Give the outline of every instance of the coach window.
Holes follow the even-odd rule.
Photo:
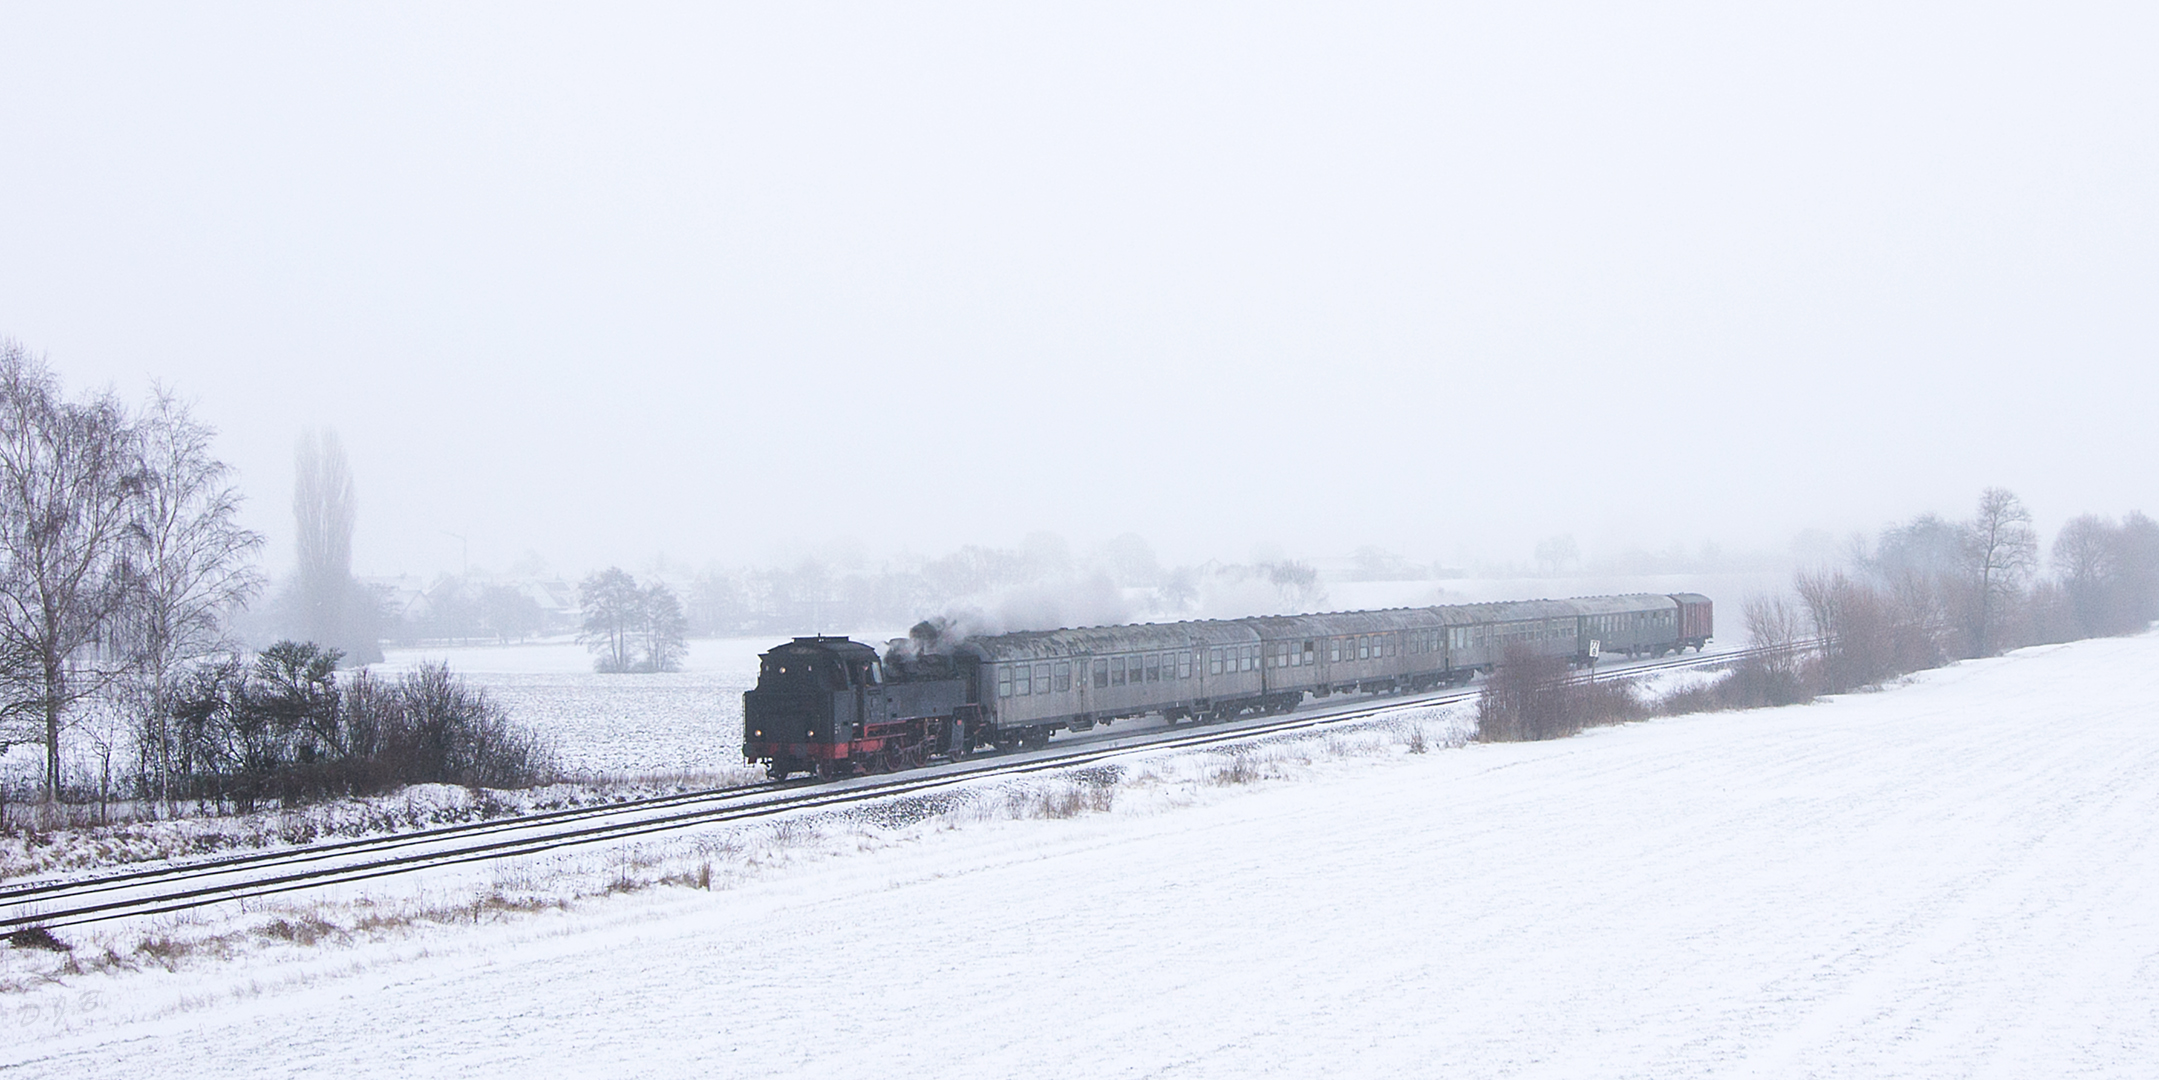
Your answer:
[[[1003,698],[1012,696],[1012,674],[1009,666],[1000,665],[998,670],[997,683],[997,696]]]
[[[1110,682],[1112,686],[1126,685],[1126,662],[1124,657],[1117,656],[1110,659]]]
[[[1193,664],[1193,652],[1180,652],[1177,659],[1179,679],[1187,679],[1191,677]]]
[[[1051,666],[1047,663],[1035,665],[1034,672],[1035,694],[1046,694],[1051,692]]]
[[[1365,660],[1370,658],[1371,653],[1370,638],[1363,636],[1357,638],[1358,660]]]
[[[1220,648],[1209,649],[1208,670],[1208,675],[1222,675],[1223,654]]]
[[[1055,678],[1054,687],[1056,692],[1064,693],[1071,691],[1072,675],[1072,666],[1070,662],[1060,662],[1055,665]]]
[[[1092,675],[1094,688],[1105,688],[1109,685],[1108,680],[1108,660],[1100,658],[1093,660]]]
[[[1031,668],[1025,664],[1020,664],[1014,672],[1014,696],[1029,696],[1031,692]]]

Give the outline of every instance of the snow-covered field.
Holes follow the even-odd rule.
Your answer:
[[[573,775],[632,776],[678,773],[711,774],[741,767],[741,694],[755,684],[758,654],[778,642],[776,638],[693,640],[683,671],[663,674],[597,674],[592,671],[592,654],[580,644],[567,640],[515,645],[388,650],[382,669],[395,673],[425,660],[442,662],[508,708],[513,718],[534,728],[551,742],[563,767]]]
[[[882,1077],[1377,1075],[1424,1076],[2150,1076],[2159,1057],[2159,776],[2159,636],[2035,649],[1922,675],[1906,687],[1790,709],[1659,719],[1554,743],[1332,754],[1325,739],[1261,752],[1258,771],[1161,760],[1130,765],[1110,809],[1050,821],[947,814],[926,822],[769,824],[756,845],[739,835],[678,841],[715,869],[713,888],[656,887],[513,915],[473,908],[475,926],[434,923],[381,937],[346,928],[308,946],[252,937],[219,959],[97,964],[16,982],[0,999],[0,1067],[24,1075],[675,1075]],[[797,828],[798,859],[771,843]]]

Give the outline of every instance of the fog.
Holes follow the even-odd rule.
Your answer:
[[[160,379],[192,398],[240,474],[272,568],[291,565],[293,447],[310,425],[340,434],[358,484],[357,570],[425,574],[536,559],[569,576],[611,563],[780,564],[841,551],[871,559],[1056,533],[1083,549],[1136,532],[1165,563],[1341,558],[1372,545],[1424,562],[1530,565],[1540,539],[1571,534],[1586,564],[1631,549],[1783,552],[1930,510],[1961,517],[1989,484],[2020,493],[2046,531],[2076,512],[2159,511],[2159,201],[2159,15],[2136,4],[1178,5],[317,6],[11,5],[0,17],[0,324],[79,388],[109,386],[134,399]]]

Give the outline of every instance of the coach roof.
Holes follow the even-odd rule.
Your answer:
[[[1176,650],[1207,646],[1255,644],[1260,638],[1253,628],[1242,621],[1207,620],[1170,623],[1033,631],[969,638],[954,650],[987,662],[997,662]]]

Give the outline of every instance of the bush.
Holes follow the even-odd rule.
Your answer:
[[[1477,739],[1486,742],[1536,741],[1571,736],[1586,727],[1642,718],[1647,712],[1626,684],[1615,680],[1600,682],[1575,676],[1565,659],[1541,656],[1527,646],[1510,646],[1479,697]]]
[[[264,801],[292,804],[331,795],[375,793],[411,783],[446,783],[477,787],[520,787],[546,782],[555,775],[550,753],[535,736],[513,724],[498,704],[439,664],[427,664],[390,682],[360,670],[339,687],[335,675],[338,653],[312,644],[282,642],[264,651],[251,667],[232,660],[198,670],[175,700],[173,721],[187,771],[189,795],[249,809]]]

